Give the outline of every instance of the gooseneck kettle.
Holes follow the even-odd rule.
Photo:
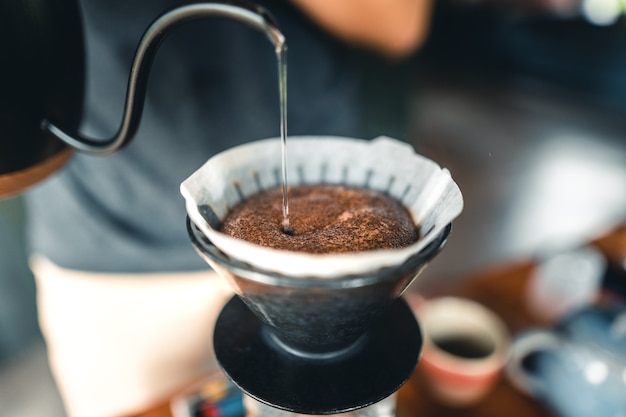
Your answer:
[[[78,133],[84,104],[85,54],[80,8],[76,0],[9,0],[0,2],[0,51],[5,55],[0,62],[0,198],[16,195],[52,174],[66,163],[75,149],[96,154],[109,154],[121,149],[131,141],[138,128],[142,112],[150,67],[161,43],[172,30],[188,22],[214,16],[232,18],[265,33],[277,51],[284,46],[284,39],[270,15],[261,7],[237,1],[217,1],[192,3],[177,7],[161,15],[148,27],[138,45],[129,76],[123,116],[117,133],[111,138],[87,138]]]

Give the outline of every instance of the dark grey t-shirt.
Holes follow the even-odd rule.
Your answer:
[[[101,272],[139,272],[196,270],[208,267],[194,251],[186,232],[184,202],[179,192],[179,184],[213,154],[235,145],[279,134],[277,70],[273,47],[264,35],[239,23],[219,18],[211,18],[178,28],[162,45],[152,67],[143,117],[136,137],[128,147],[110,156],[77,154],[63,170],[27,194],[29,233],[33,251],[43,254],[63,267]],[[280,0],[257,2],[270,10],[286,37],[288,48],[288,112],[289,134],[324,134],[361,136],[358,106],[359,69],[353,60],[352,51],[323,33],[287,2]],[[167,0],[134,1],[120,0],[82,0],[87,54],[87,92],[83,133],[93,137],[110,137],[115,133],[121,120],[127,81],[133,54],[143,32],[156,17],[171,6]]]

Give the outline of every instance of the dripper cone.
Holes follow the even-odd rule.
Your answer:
[[[421,346],[421,336],[413,315],[400,296],[426,265],[443,247],[450,231],[452,220],[462,211],[462,198],[459,190],[447,171],[428,159],[416,154],[410,146],[390,138],[379,138],[372,141],[332,137],[289,138],[288,148],[290,185],[327,183],[372,189],[383,192],[404,203],[421,231],[421,240],[406,248],[344,254],[314,255],[264,248],[219,233],[220,221],[232,207],[250,195],[281,184],[281,147],[278,139],[255,142],[231,149],[212,158],[180,186],[187,205],[189,234],[196,250],[219,274],[228,280],[241,300],[234,300],[226,306],[216,326],[214,343],[216,355],[227,375],[250,396],[278,408],[309,414],[327,414],[349,411],[370,405],[392,394],[408,379],[416,364]]]
[[[450,226],[444,229],[431,244],[402,264],[373,271],[369,274],[351,275],[330,279],[310,277],[291,277],[259,269],[225,255],[214,246],[194,224],[189,224],[190,237],[197,251],[221,276],[227,279],[236,292],[255,315],[272,328],[272,342],[296,355],[313,359],[327,359],[340,356],[358,345],[358,340],[375,318],[397,299],[427,264],[443,247],[450,231]]]

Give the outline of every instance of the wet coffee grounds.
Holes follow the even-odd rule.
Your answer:
[[[282,231],[283,218],[282,205],[282,188],[278,187],[263,191],[246,199],[229,211],[222,224],[221,231],[233,237],[271,248],[320,254],[352,252],[405,247],[415,242],[419,237],[419,232],[408,210],[398,201],[382,193],[361,188],[354,188],[337,185],[318,184],[294,186],[289,189],[289,220],[294,233],[288,235]]]

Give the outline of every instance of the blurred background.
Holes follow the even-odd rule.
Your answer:
[[[410,83],[393,87],[403,93],[401,102],[372,103],[372,114],[383,121],[390,112],[410,111],[411,128],[407,135],[417,150],[448,168],[464,193],[465,209],[455,225],[446,249],[425,272],[422,281],[412,289],[458,280],[487,266],[540,255],[548,250],[578,246],[626,221],[626,31],[623,0],[523,0],[464,1],[440,0],[436,4],[430,35],[425,47],[407,62],[392,64],[387,70],[408,72]],[[23,234],[24,216],[20,198],[0,201],[0,417],[64,417],[63,409],[48,368],[45,349],[37,323],[34,282],[28,268]],[[393,125],[386,134],[394,136]]]

